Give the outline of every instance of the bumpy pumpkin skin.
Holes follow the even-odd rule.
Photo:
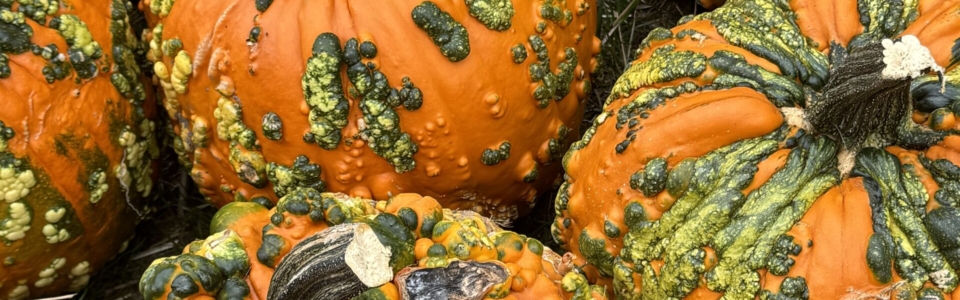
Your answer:
[[[141,73],[135,56],[143,56],[145,48],[129,28],[127,10],[133,9],[127,1],[14,1],[0,2],[0,34],[6,39],[0,47],[0,160],[0,257],[0,299],[40,298],[78,290],[85,286],[90,276],[126,246],[138,221],[150,212],[144,200],[152,190],[158,151],[154,135],[155,99],[145,84],[150,82]]]
[[[563,159],[569,178],[561,187],[556,203],[555,239],[587,263],[592,279],[609,285],[621,299],[712,298],[829,299],[875,296],[905,298],[935,295],[949,299],[960,296],[955,288],[958,264],[956,214],[960,141],[954,115],[960,112],[960,50],[960,1],[907,1],[899,8],[884,1],[730,0],[713,12],[686,17],[673,29],[656,29],[642,44],[636,60],[618,81],[600,116]],[[946,68],[944,87],[932,72],[908,82],[911,107],[903,109],[904,120],[882,120],[900,127],[895,139],[867,139],[861,149],[846,149],[847,140],[819,133],[810,123],[811,109],[831,100],[823,95],[832,67],[842,65],[840,52],[908,35],[916,36],[939,66]]]
[[[210,238],[196,241],[184,249],[184,254],[155,260],[140,279],[140,290],[145,299],[167,299],[174,296],[183,299],[207,299],[211,297],[237,299],[267,299],[270,286],[281,286],[286,289],[317,289],[316,284],[307,287],[273,281],[275,267],[289,257],[290,249],[302,240],[333,226],[354,222],[369,222],[380,214],[394,215],[416,240],[410,257],[417,259],[396,274],[394,281],[366,291],[356,299],[401,299],[397,279],[404,273],[423,268],[442,268],[455,261],[494,263],[506,269],[508,274],[505,280],[490,287],[488,291],[470,291],[485,294],[484,299],[608,299],[602,286],[590,285],[582,274],[574,271],[573,259],[569,254],[562,256],[545,247],[538,241],[500,228],[491,220],[471,211],[453,211],[443,208],[434,198],[408,193],[396,195],[387,201],[375,201],[351,197],[341,193],[318,193],[307,189],[281,198],[276,208],[268,210],[256,203],[234,202],[223,207],[214,218]]]
[[[314,2],[151,0],[140,5],[157,24],[146,35],[152,37],[150,58],[154,60],[158,83],[165,88],[165,105],[173,119],[179,151],[204,195],[217,205],[260,197],[275,200],[291,189],[306,187],[376,199],[387,199],[390,194],[414,192],[437,198],[448,209],[472,209],[499,220],[511,220],[529,211],[536,195],[558,184],[561,156],[577,134],[585,99],[590,89],[590,75],[597,63],[599,40],[594,37],[596,17],[595,1],[424,1],[414,0],[369,4],[352,1]],[[309,164],[316,165],[312,171],[301,170]],[[290,173],[304,173],[294,179]]]

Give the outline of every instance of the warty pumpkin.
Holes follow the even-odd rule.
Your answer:
[[[134,9],[128,1],[0,1],[0,201],[0,299],[22,299],[52,296],[83,288],[92,274],[124,248],[139,220],[148,214],[146,199],[152,191],[158,148],[154,139],[156,102],[148,87],[149,80],[141,74],[140,65],[146,49],[134,35],[127,15]]]
[[[356,1],[240,1],[148,0],[140,4],[156,24],[148,35],[158,83],[165,89],[164,105],[172,117],[178,151],[204,195],[220,207],[229,201],[260,199],[273,201],[301,187],[384,200],[392,194],[414,192],[436,198],[448,209],[471,209],[501,221],[509,221],[529,211],[536,195],[559,184],[560,157],[576,138],[583,111],[582,102],[590,91],[590,72],[596,67],[599,42],[595,37],[596,8],[593,0],[559,1],[521,1],[499,0],[440,1],[413,0],[363,3]]]
[[[839,299],[844,298],[957,299],[960,186],[960,137],[955,119],[960,110],[960,1],[817,1],[729,0],[715,11],[684,17],[674,29],[657,28],[641,43],[636,59],[616,83],[602,113],[562,160],[569,176],[556,197],[555,238],[585,262],[591,279],[610,286],[620,299]]]
[[[258,203],[234,202],[223,207],[212,220],[211,237],[193,243],[184,249],[184,254],[155,260],[140,279],[140,290],[145,299],[207,299],[213,297],[227,299],[607,299],[603,287],[588,284],[569,254],[562,256],[543,246],[538,240],[501,229],[490,219],[471,211],[454,211],[443,208],[434,198],[408,193],[396,195],[384,202],[350,197],[342,193],[321,193],[305,187],[283,197],[270,211]]]

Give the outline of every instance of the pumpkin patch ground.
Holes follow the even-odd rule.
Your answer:
[[[142,299],[137,281],[154,259],[180,254],[188,244],[196,240],[204,240],[209,234],[210,222],[217,210],[199,191],[197,186],[179,161],[169,136],[163,136],[159,143],[162,148],[160,160],[160,175],[154,187],[158,200],[154,201],[156,208],[152,218],[142,221],[137,227],[136,232],[127,249],[91,278],[88,287],[72,296],[76,299]],[[693,1],[599,1],[596,8],[599,15],[596,34],[604,40],[600,63],[593,76],[592,88],[585,101],[584,120],[579,131],[585,130],[599,113],[603,101],[627,64],[632,60],[632,53],[651,29],[658,27],[668,27],[674,25],[681,16],[704,10]],[[527,215],[512,221],[509,229],[541,241],[548,248],[560,250],[550,233],[550,225],[555,217],[553,203],[556,196],[554,189],[541,192]],[[131,14],[131,24],[137,31],[148,26],[142,15]],[[167,111],[161,107],[158,113],[163,120],[169,120]]]

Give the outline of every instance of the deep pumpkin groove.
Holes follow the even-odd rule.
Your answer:
[[[655,29],[642,44],[635,62],[618,81],[600,116],[563,159],[568,176],[557,197],[554,237],[578,257],[578,262],[594,282],[606,284],[622,299],[808,299],[876,297],[956,299],[959,230],[944,230],[960,220],[955,212],[960,201],[960,150],[956,114],[960,112],[960,70],[953,64],[959,57],[954,48],[960,33],[954,21],[960,13],[960,1],[814,1],[730,0],[712,12],[685,17],[675,29]],[[702,104],[710,98],[727,112],[671,109]],[[757,102],[735,101],[747,96]]]

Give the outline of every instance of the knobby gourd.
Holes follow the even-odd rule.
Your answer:
[[[527,1],[495,0],[431,1],[415,0],[376,2],[344,1],[252,1],[146,0],[140,5],[154,25],[145,35],[150,39],[150,57],[165,96],[163,102],[173,120],[176,148],[202,193],[219,207],[231,201],[271,201],[304,187],[384,200],[391,194],[411,192],[432,196],[451,209],[472,209],[503,222],[529,212],[535,196],[559,184],[560,157],[576,138],[583,111],[582,101],[590,92],[590,74],[597,64],[599,41],[594,35],[597,10],[595,0],[549,0]]]
[[[146,202],[154,186],[155,159],[159,153],[154,139],[156,103],[147,78],[141,75],[140,65],[146,49],[134,34],[129,20],[134,9],[127,0],[97,1],[36,1],[0,1],[0,261],[0,299],[30,299],[54,296],[83,288],[93,274],[125,247],[140,219],[151,211]]]
[[[435,199],[414,194],[399,194],[383,202],[350,197],[341,193],[322,193],[304,187],[281,198],[276,207],[269,210],[257,203],[233,202],[223,207],[213,219],[210,238],[196,241],[184,249],[184,254],[155,260],[140,279],[140,291],[145,299],[446,299],[607,299],[603,287],[588,284],[569,254],[562,256],[543,246],[538,240],[500,229],[495,222],[474,212],[445,210]]]
[[[674,29],[655,29],[641,44],[636,59],[616,83],[599,117],[562,160],[570,178],[561,186],[556,201],[555,238],[589,265],[583,269],[594,281],[608,285],[620,299],[837,299],[841,298],[956,299],[960,258],[960,180],[960,127],[955,120],[960,109],[960,1],[895,1],[729,0],[715,11],[684,17]]]

